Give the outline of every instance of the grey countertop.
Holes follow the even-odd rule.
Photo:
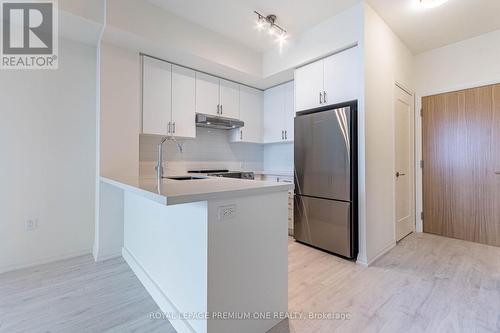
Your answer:
[[[208,177],[204,179],[190,180],[175,180],[164,178],[159,183],[156,177],[143,177],[118,179],[101,176],[100,178],[102,182],[115,186],[122,189],[145,197],[157,202],[167,205],[173,205],[178,204],[239,196],[247,196],[273,192],[286,191],[290,191],[292,184],[260,181],[215,177]]]

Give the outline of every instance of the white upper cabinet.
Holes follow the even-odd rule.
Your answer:
[[[231,118],[238,118],[239,114],[239,84],[212,76],[207,74],[196,72],[196,112],[206,114]]]
[[[232,130],[231,141],[237,142],[262,143],[263,104],[263,91],[245,86],[240,86],[240,104],[239,111],[240,109],[239,119],[244,122],[244,127]]]
[[[295,117],[294,94],[294,82],[292,81],[285,84],[284,87],[284,113],[285,111],[284,119],[285,141],[290,142],[294,141],[294,121]]]
[[[181,137],[194,138],[196,137],[195,116],[196,87],[195,78],[195,71],[176,65],[172,65],[172,118],[171,131],[174,136]]]
[[[284,122],[283,117],[284,111],[284,89],[282,85],[279,85],[265,90],[264,95],[264,115],[263,138],[263,143],[269,143],[280,142],[284,140]]]
[[[166,62],[147,57],[143,57],[143,104],[142,127],[142,133],[148,134],[169,135],[168,130],[171,119],[171,100],[172,96],[171,81],[171,64]]]
[[[293,130],[294,126],[294,118],[295,114],[294,107],[294,82],[290,82],[268,89],[264,93],[264,110],[263,143],[292,142],[294,138]]]
[[[351,101],[359,98],[360,76],[361,65],[359,51],[359,47],[354,47],[344,51],[295,70],[295,111],[301,111]]]
[[[295,85],[296,97],[295,101],[297,110],[305,110],[315,108],[320,105],[320,100],[323,89],[323,76],[324,70],[323,65],[323,61],[321,60],[299,68],[295,70]]]
[[[220,108],[219,115],[223,117],[232,118],[238,118],[240,113],[239,106],[240,108],[240,85],[236,83],[226,80],[220,78],[220,101],[219,99]]]
[[[359,86],[360,82],[359,77],[359,63],[358,48],[357,46],[324,59],[324,89],[326,94],[325,99],[326,99],[325,104],[330,105],[355,100],[359,98]]]
[[[196,72],[196,112],[199,113],[214,115],[219,115],[219,111],[220,105],[219,100],[220,96],[219,91],[219,80],[218,78],[204,73]]]

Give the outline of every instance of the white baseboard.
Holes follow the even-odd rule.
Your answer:
[[[371,265],[377,260],[391,250],[396,246],[396,243],[392,243],[389,245],[378,253],[378,254],[367,262],[366,266],[370,266]]]
[[[17,270],[23,269],[54,262],[84,255],[92,255],[92,249],[88,249],[86,250],[78,251],[57,255],[51,256],[44,258],[36,260],[31,261],[27,261],[20,263],[14,263],[5,265],[0,267],[0,274]]]
[[[176,318],[180,318],[179,314],[180,312],[163,292],[160,288],[134,256],[126,247],[122,247],[122,255],[124,259],[159,307],[163,313],[173,314]],[[178,319],[169,321],[178,333],[196,333],[196,332],[186,319]]]
[[[115,258],[120,257],[122,257],[122,252],[120,251],[116,252],[108,251],[110,252],[102,251],[97,250],[94,246],[93,252],[92,252],[95,262],[100,262],[106,260]]]

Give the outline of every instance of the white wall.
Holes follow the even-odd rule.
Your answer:
[[[101,79],[100,142],[100,175],[114,178],[120,178],[137,177],[139,173],[139,144],[141,97],[141,66],[140,57],[137,52],[130,51],[105,43],[101,43]]]
[[[0,78],[1,109],[0,138],[0,272],[67,257],[91,252],[94,228],[94,194],[96,166],[95,161],[96,120],[95,116],[96,94],[96,48],[60,38],[59,70],[16,70],[2,71]],[[38,230],[25,232],[25,220],[38,218]]]
[[[408,49],[371,7],[365,4],[364,46],[365,76],[365,98],[364,102],[365,118],[364,130],[365,160],[365,186],[364,191],[366,210],[366,216],[360,219],[360,238],[365,240],[366,249],[360,248],[359,262],[369,264],[390,248],[395,245],[395,181],[394,176],[395,154],[394,135],[395,137],[394,100],[395,83],[399,82],[409,89],[413,89],[414,85],[413,71],[414,67],[414,57]]]
[[[291,36],[287,41],[281,52],[279,49],[271,49],[263,54],[263,77],[268,77],[290,69],[292,69],[339,51],[357,43],[362,39],[363,31],[363,7],[361,3],[349,9],[320,23],[304,32],[296,36]],[[293,78],[293,71],[292,75],[289,79]]]
[[[421,97],[440,93],[493,84],[500,82],[500,29],[477,37],[419,54],[416,58],[416,110],[421,110]],[[421,117],[417,117],[416,126],[416,161],[422,159]],[[417,215],[422,209],[422,170],[417,168],[417,179],[416,183],[417,193],[417,205],[416,209]],[[422,221],[418,221],[417,230],[422,232]]]
[[[188,21],[146,1],[136,0],[107,0],[107,24],[104,37],[106,41],[117,45],[146,53],[176,63],[252,85],[259,81],[262,77],[262,59],[261,54],[238,42]]]

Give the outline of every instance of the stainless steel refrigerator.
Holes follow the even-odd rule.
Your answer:
[[[294,149],[295,171],[294,224],[294,236],[296,240],[344,257],[354,259],[358,253],[357,202],[358,198],[357,179],[357,102],[350,102],[331,107],[297,113],[295,120]]]

